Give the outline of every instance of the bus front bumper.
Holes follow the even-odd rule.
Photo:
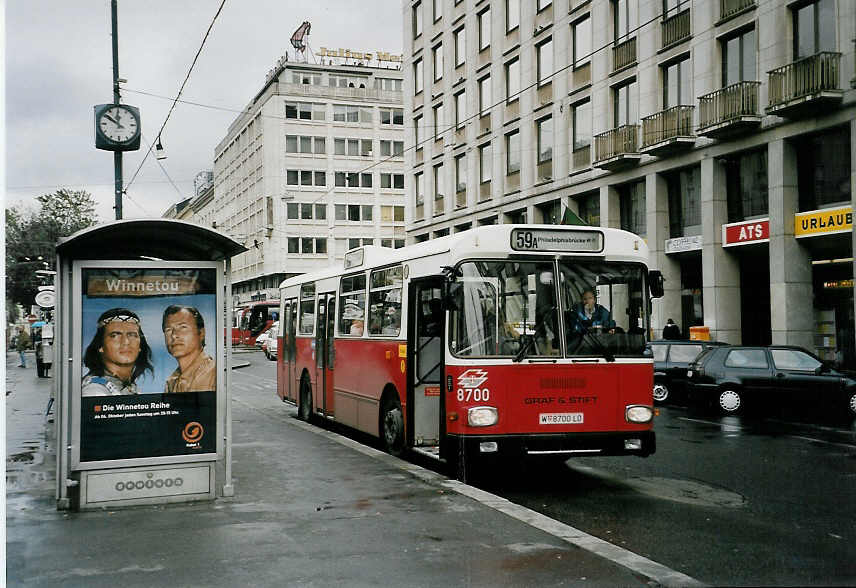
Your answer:
[[[468,455],[497,455],[505,457],[558,457],[634,455],[646,457],[656,452],[656,437],[654,431],[625,431],[619,432],[564,434],[513,435],[491,436],[472,436],[450,435],[450,445],[460,449],[462,444]]]

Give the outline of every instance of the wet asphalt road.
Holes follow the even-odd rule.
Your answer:
[[[562,463],[530,465],[524,471],[508,470],[477,483],[482,488],[712,585],[856,585],[856,430],[851,423],[799,423],[778,419],[719,417],[693,413],[682,407],[665,407],[657,419],[658,451],[649,458],[581,458]],[[244,379],[257,385],[264,379],[273,406],[279,402],[274,393],[275,367],[261,353],[243,354],[253,365],[233,373],[237,385]]]

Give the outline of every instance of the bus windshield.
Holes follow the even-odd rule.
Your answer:
[[[537,357],[586,356],[641,355],[644,350],[648,307],[644,303],[644,267],[640,264],[577,260],[554,262],[477,261],[461,263],[460,274],[451,291],[449,343],[453,354],[460,357]]]

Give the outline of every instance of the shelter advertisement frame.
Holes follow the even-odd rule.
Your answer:
[[[73,262],[71,291],[72,311],[70,405],[72,470],[84,470],[216,461],[222,454],[227,425],[224,421],[227,379],[224,371],[227,364],[223,291],[225,284],[221,261],[180,261],[78,260]],[[104,365],[116,365],[104,356],[126,365],[132,361],[127,354],[136,355],[131,378],[116,378]],[[203,349],[183,371],[178,369],[186,348]],[[109,338],[131,340],[130,349],[114,347]],[[151,355],[144,358],[146,347]]]

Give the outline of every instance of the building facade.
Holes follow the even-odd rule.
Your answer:
[[[674,318],[687,336],[690,326],[707,326],[714,340],[750,344],[789,343],[809,348],[827,359],[841,358],[852,367],[855,363],[852,208],[856,170],[856,89],[856,1],[835,0],[407,0],[403,7],[408,187],[408,238],[416,242],[483,224],[515,222],[559,223],[574,214],[590,224],[628,229],[645,237],[652,252],[651,264],[666,276],[666,295],[655,303],[653,321],[658,333],[668,318]]]
[[[350,248],[367,243],[396,248],[405,245],[404,214],[404,157],[403,76],[397,63],[388,68],[359,65],[324,65],[290,62],[282,58],[268,75],[265,84],[240,116],[231,125],[215,151],[212,192],[205,190],[190,204],[196,218],[243,242],[250,250],[232,259],[232,281],[236,304],[252,300],[278,298],[278,286],[284,278],[332,264]]]

